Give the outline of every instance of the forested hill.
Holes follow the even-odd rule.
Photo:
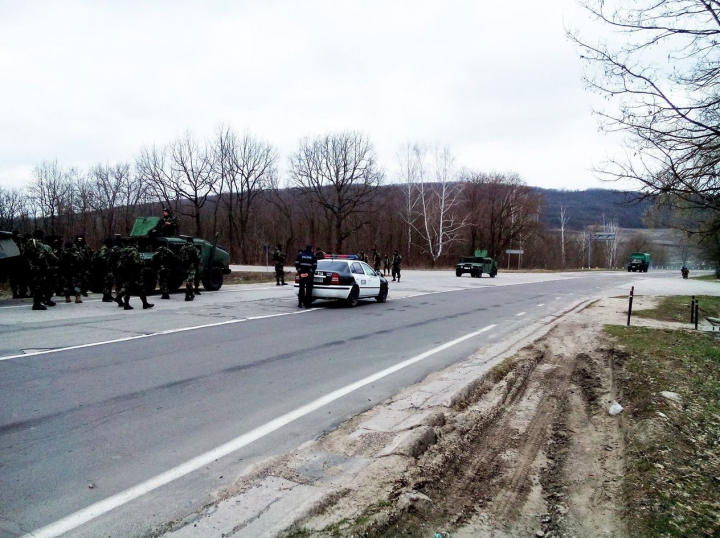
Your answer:
[[[649,200],[634,201],[636,194],[616,190],[598,189],[593,189],[578,191],[546,189],[534,187],[534,189],[544,197],[544,208],[540,219],[550,228],[559,228],[560,206],[565,207],[568,219],[567,228],[579,230],[589,225],[603,224],[603,220],[617,220],[620,227],[627,228],[645,228],[642,218],[645,211],[651,204]]]

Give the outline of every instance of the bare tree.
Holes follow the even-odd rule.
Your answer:
[[[460,233],[466,222],[459,210],[463,186],[459,179],[455,169],[455,159],[447,148],[435,150],[434,155],[435,174],[432,182],[428,181],[423,172],[424,167],[419,167],[421,171],[417,185],[417,202],[419,217],[417,222],[413,222],[413,226],[419,237],[421,249],[430,256],[433,266],[443,253],[447,246],[460,239]]]
[[[0,186],[0,229],[7,230],[12,230],[20,226],[21,221],[26,220],[27,206],[27,198],[25,194],[22,190],[16,188],[6,189]]]
[[[32,173],[32,178],[29,188],[30,196],[35,208],[40,212],[39,216],[50,234],[55,234],[60,231],[58,218],[63,209],[71,204],[69,198],[71,183],[68,172],[56,161],[44,161],[36,165]]]
[[[606,259],[607,267],[612,268],[616,267],[617,261],[618,250],[623,238],[617,219],[610,219],[603,224],[603,232],[613,234],[612,239],[606,241]]]
[[[675,195],[667,201],[678,200],[705,213],[712,212],[713,218],[703,220],[704,228],[695,227],[690,232],[720,233],[720,97],[720,3],[716,0],[638,0],[634,2],[613,2],[605,0],[580,0],[580,4],[605,28],[619,33],[621,39],[592,43],[571,30],[567,36],[581,48],[581,57],[588,63],[587,86],[607,99],[613,106],[597,111],[604,130],[625,134],[625,156],[605,163],[597,172],[609,179],[630,179],[639,184],[644,196]]]
[[[561,205],[560,210],[559,220],[560,224],[561,240],[561,257],[562,267],[565,268],[566,264],[566,259],[565,236],[565,228],[569,220],[569,216],[567,216],[565,207]]]
[[[290,159],[290,171],[291,185],[297,189],[308,203],[315,204],[322,208],[329,228],[333,230],[336,251],[341,253],[344,241],[367,222],[373,209],[373,203],[383,176],[377,165],[374,147],[367,136],[356,132],[329,133],[312,139],[303,139],[300,143],[300,148]]]
[[[424,176],[425,172],[425,148],[418,143],[411,144],[407,143],[398,154],[399,168],[398,178],[404,199],[404,204],[401,210],[401,215],[407,226],[407,244],[406,255],[410,257],[413,241],[413,223],[417,213],[417,208],[419,197],[417,194],[418,184]]]

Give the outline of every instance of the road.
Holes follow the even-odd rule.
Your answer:
[[[352,310],[332,303],[299,311],[291,288],[262,285],[228,287],[187,304],[176,294],[171,301],[156,300],[156,309],[127,312],[96,300],[35,312],[6,303],[0,308],[0,538],[20,536],[67,517],[67,536],[138,536],[206,505],[254,463],[297,447],[436,371],[466,358],[479,349],[586,297],[626,294],[631,284],[649,294],[667,277],[683,282],[674,272],[656,272],[641,276],[624,273],[501,274],[497,279],[456,278],[451,272],[406,271],[402,283],[391,283],[390,299],[385,305],[366,300]],[[474,334],[452,346],[352,391],[353,383],[454,340]],[[306,405],[343,388],[348,393],[300,412]],[[107,498],[111,504],[90,515],[81,511]],[[214,459],[214,449],[234,440],[237,444]],[[293,413],[291,419],[274,429],[273,420]],[[171,470],[169,479],[146,483]]]

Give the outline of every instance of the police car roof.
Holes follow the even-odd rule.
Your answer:
[[[358,260],[359,259],[357,255],[351,254],[330,254],[325,256],[327,257],[325,258],[336,259]]]

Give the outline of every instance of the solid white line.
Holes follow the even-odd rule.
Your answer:
[[[453,340],[367,377],[330,393],[271,421],[218,447],[133,487],[100,501],[46,526],[26,534],[23,538],[55,538],[145,494],[214,462],[214,461],[230,454],[298,419],[334,401],[378,380],[458,344],[492,329],[497,325],[493,324]]]
[[[171,334],[238,323],[252,320],[291,315],[300,314],[314,310],[314,309],[292,312],[275,314],[230,320],[208,324],[166,330],[154,333],[144,334],[120,338],[106,341],[96,342],[60,348],[52,349],[29,353],[0,357],[0,361],[60,352],[122,342]]]
[[[515,315],[517,316],[522,316],[526,314],[526,312],[521,312],[517,314]]]

